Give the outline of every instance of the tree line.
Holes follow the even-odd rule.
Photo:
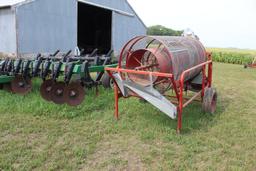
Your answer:
[[[152,26],[148,27],[147,32],[148,35],[152,35],[167,36],[181,36],[183,32],[184,31],[174,30],[161,25],[154,25],[156,26]]]

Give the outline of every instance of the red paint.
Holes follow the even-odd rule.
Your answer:
[[[119,111],[117,110],[119,110],[118,106],[119,108],[118,104],[119,100],[118,89],[118,87],[116,83],[114,87],[115,95],[115,118],[118,119],[119,117]]]

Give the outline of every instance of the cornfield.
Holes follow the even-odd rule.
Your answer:
[[[251,50],[247,50],[229,49],[222,49],[212,48],[207,50],[210,52],[212,52],[212,55],[213,61],[218,62],[224,63],[237,64],[249,64],[253,62],[253,60],[256,56],[256,51]]]

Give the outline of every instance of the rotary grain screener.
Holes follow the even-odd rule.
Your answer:
[[[204,112],[214,113],[216,109],[217,96],[217,92],[212,86],[212,65],[211,54],[206,52],[206,51],[202,44],[197,39],[186,37],[162,37],[140,36],[132,39],[125,45],[120,55],[119,63],[117,68],[106,68],[108,73],[115,83],[115,115],[117,119],[119,117],[118,110],[118,104],[119,98],[137,97],[148,102],[173,119],[177,119],[177,132],[179,133],[182,127],[182,112],[184,107],[196,100],[202,102],[202,108]]]

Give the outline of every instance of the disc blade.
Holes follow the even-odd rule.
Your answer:
[[[66,86],[64,82],[57,82],[53,84],[52,90],[50,94],[51,98],[52,101],[56,104],[63,104],[65,103],[64,92]]]
[[[17,94],[24,95],[28,94],[32,89],[32,83],[31,79],[25,79],[21,76],[17,76],[12,80],[11,84],[11,88],[12,92]]]
[[[76,106],[80,105],[83,101],[85,96],[85,91],[83,86],[78,82],[73,82],[71,83],[67,86],[66,87],[64,93],[64,97],[67,104],[71,106]]]
[[[12,92],[10,83],[6,83],[2,85],[4,87],[2,88],[5,92],[6,91],[10,93]]]
[[[51,93],[53,85],[54,82],[51,80],[48,80],[44,81],[41,85],[40,89],[40,93],[43,99],[47,101],[51,101]]]

